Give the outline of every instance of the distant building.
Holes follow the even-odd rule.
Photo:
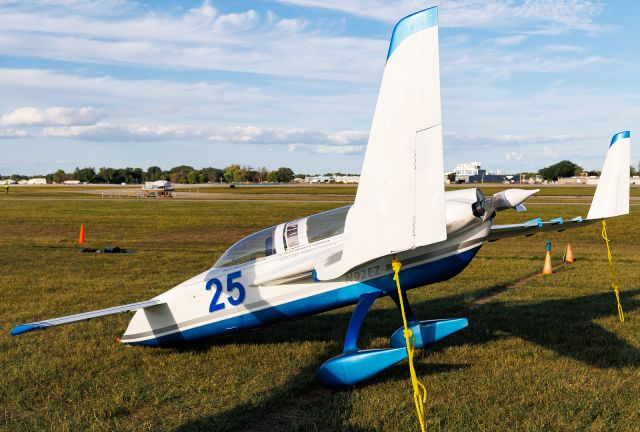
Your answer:
[[[597,185],[599,180],[598,176],[572,176],[574,177],[559,178],[557,182],[559,184],[578,184],[593,185]]]
[[[31,185],[46,185],[47,183],[46,178],[31,178],[33,179],[29,179],[26,184]]]
[[[2,185],[7,184],[11,185],[16,184],[16,181],[12,179],[4,179],[6,180],[1,180],[0,182]]]
[[[469,163],[463,163],[456,165],[454,172],[455,174],[455,181],[458,183],[465,183],[469,182],[469,177],[476,176],[480,175],[481,177],[487,170],[480,170],[481,164],[480,162],[471,162]]]
[[[329,183],[332,179],[332,177],[326,176],[313,176],[309,177],[306,177],[305,179],[307,183]]]
[[[360,177],[361,176],[355,175],[343,175],[341,176],[334,176],[334,181],[338,183],[356,184],[359,183]]]
[[[63,183],[63,184],[68,185],[79,185],[81,183],[80,180],[65,180]]]
[[[454,171],[455,175],[455,183],[520,183],[521,174],[512,175],[503,174],[498,171],[495,173],[488,173],[487,170],[481,169],[481,162],[471,162],[469,163],[462,163],[457,165]]]
[[[522,179],[522,183],[535,184],[539,184],[543,183],[543,179],[541,175],[537,174],[535,176],[529,177],[523,176]]]

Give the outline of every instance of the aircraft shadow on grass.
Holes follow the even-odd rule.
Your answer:
[[[593,321],[600,318],[616,316],[615,296],[610,291],[597,294],[574,298],[562,298],[537,302],[491,301],[474,310],[460,310],[470,293],[414,303],[414,311],[418,317],[462,315],[470,318],[469,330],[455,335],[424,350],[424,355],[447,346],[478,345],[513,336],[538,344],[563,356],[570,357],[596,368],[640,367],[640,350]],[[273,389],[269,399],[258,404],[241,406],[210,416],[188,421],[175,430],[182,432],[194,430],[224,430],[230,419],[236,419],[230,429],[252,425],[247,430],[261,431],[290,425],[309,406],[319,403],[336,415],[347,416],[350,410],[344,406],[344,398],[334,398],[331,392],[323,390],[316,383],[296,391],[296,383],[309,381],[324,360],[340,352],[345,329],[352,312],[348,309],[342,313],[317,315],[297,320],[296,325],[278,324],[257,332],[177,348],[188,351],[204,351],[228,344],[272,344],[315,340],[333,343],[314,361],[301,367],[285,384]],[[365,320],[359,346],[367,348],[372,338],[388,335],[400,325],[400,317],[397,311],[385,308],[371,310]],[[401,362],[360,386],[406,379],[406,364]],[[418,361],[415,366],[420,376],[444,373],[469,365],[429,364]],[[622,291],[621,300],[625,311],[630,312],[640,308],[639,289]],[[506,290],[506,286],[496,285],[473,292],[475,298]],[[310,391],[312,395],[305,403],[305,395]],[[297,406],[292,409],[284,408],[291,403]],[[261,418],[266,415],[267,419],[263,424]],[[333,410],[330,405],[340,403]],[[269,415],[272,409],[276,415]]]

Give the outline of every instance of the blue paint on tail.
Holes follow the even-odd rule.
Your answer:
[[[388,60],[397,47],[405,40],[412,35],[421,31],[438,25],[438,14],[437,7],[432,7],[418,12],[417,12],[406,17],[399,21],[394,28],[391,39],[387,59]]]
[[[630,138],[630,131],[624,131],[618,133],[613,136],[611,142],[610,147],[617,141],[620,139]]]

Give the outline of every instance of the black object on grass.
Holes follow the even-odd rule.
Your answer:
[[[122,249],[120,247],[116,246],[117,247],[109,248],[98,249],[90,248],[85,248],[81,249],[81,252],[86,253],[132,253],[132,250]]]

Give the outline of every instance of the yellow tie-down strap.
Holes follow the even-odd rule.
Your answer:
[[[415,349],[415,338],[411,329],[409,329],[404,308],[403,299],[399,276],[401,265],[400,261],[395,256],[392,261],[392,267],[394,274],[393,278],[396,283],[403,322],[404,330],[403,332],[406,344],[411,380],[413,387],[415,405],[422,432],[425,432],[424,405],[426,401],[427,393],[426,387],[420,382],[416,374],[413,362],[413,357]]]

